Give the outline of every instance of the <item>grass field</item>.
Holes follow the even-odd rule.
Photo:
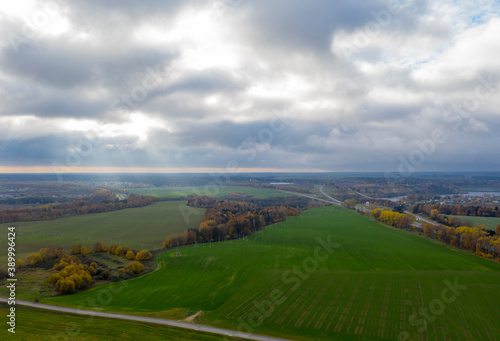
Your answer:
[[[181,248],[182,257],[174,257],[174,251],[167,251],[156,258],[158,270],[141,277],[128,281],[126,290],[114,294],[108,304],[96,303],[96,298],[110,292],[109,286],[105,285],[74,295],[41,299],[44,303],[76,306],[80,305],[130,313],[164,312],[181,308],[192,311],[204,310],[204,320],[211,325],[303,340],[398,340],[500,340],[500,263],[495,262],[452,249],[421,236],[385,227],[373,220],[341,208],[326,207],[305,211],[298,217],[289,217],[287,221],[267,227],[264,231],[245,240]],[[334,245],[330,256],[321,250],[318,238],[326,241],[329,235]],[[448,291],[442,300],[442,291],[447,288],[445,280],[467,288],[455,289],[456,295]],[[429,320],[425,330],[418,330],[424,325],[418,309],[425,309]],[[265,304],[274,301],[272,307]]]
[[[290,194],[278,192],[268,189],[234,186],[222,186],[210,185],[203,187],[168,187],[146,188],[130,188],[130,192],[143,195],[149,195],[161,198],[175,198],[184,197],[188,195],[206,195],[214,197],[221,197],[229,195],[230,192],[240,192],[249,194],[256,198],[264,198],[286,196],[290,195]]]
[[[481,217],[469,216],[451,215],[451,216],[461,220],[471,220],[475,226],[480,224],[484,224],[488,229],[495,230],[496,226],[500,224],[500,218],[490,217]]]
[[[0,338],[4,340],[38,340],[42,341],[49,340],[82,340],[91,341],[114,340],[118,341],[129,340],[146,340],[205,341],[219,341],[223,339],[221,336],[152,324],[104,318],[61,313],[21,306],[17,305],[16,310],[16,333],[12,334],[7,331],[7,326],[0,331]],[[0,313],[4,316],[8,314],[8,305],[0,302]],[[226,340],[242,340],[234,338],[226,338]]]
[[[0,224],[0,265],[5,266],[7,239],[7,226],[16,226],[16,253],[17,259],[24,259],[29,253],[38,252],[41,247],[47,247],[52,244],[65,248],[68,252],[72,245],[80,243],[92,248],[95,242],[104,242],[110,244],[114,243],[128,246],[134,249],[147,249],[160,248],[166,236],[175,233],[181,232],[190,227],[198,227],[203,218],[204,210],[187,206],[179,202],[160,202],[144,207],[127,209],[104,213],[76,216],[48,221],[26,222],[11,224]],[[183,215],[189,215],[189,220],[187,224]]]
[[[54,286],[48,283],[48,278],[52,272],[48,269],[34,268],[25,268],[20,271],[16,271],[16,277],[17,281],[16,286],[16,297],[17,299],[33,301],[36,297],[53,295],[55,291]],[[5,279],[0,282],[0,296],[5,297],[9,297],[9,288],[7,288],[8,283]]]

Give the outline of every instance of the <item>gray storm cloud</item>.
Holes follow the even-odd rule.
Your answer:
[[[468,2],[399,1],[397,10],[387,1],[224,1],[85,1],[59,2],[51,7],[40,1],[31,7],[0,9],[0,124],[4,133],[0,137],[0,166],[49,166],[54,163],[68,164],[68,153],[85,144],[93,145],[78,166],[137,167],[224,167],[233,160],[248,168],[396,171],[401,159],[410,160],[419,152],[424,158],[416,167],[420,170],[499,170],[498,152],[491,147],[499,144],[500,43],[496,37],[500,27],[500,5],[496,1]],[[435,142],[431,152],[420,147],[432,140],[435,128],[447,137],[444,142]]]

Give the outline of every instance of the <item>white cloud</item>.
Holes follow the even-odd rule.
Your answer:
[[[494,18],[482,25],[471,28],[465,31],[456,37],[452,46],[445,51],[436,59],[424,65],[413,73],[414,78],[423,83],[427,84],[438,83],[436,84],[450,83],[460,81],[467,81],[473,78],[477,77],[478,73],[490,70],[498,70],[500,67],[500,43],[498,36],[500,29],[500,18]]]

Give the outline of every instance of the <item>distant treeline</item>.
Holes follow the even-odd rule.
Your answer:
[[[413,213],[421,213],[425,214],[430,217],[431,217],[433,209],[438,213],[444,215],[456,215],[467,216],[490,217],[500,217],[500,211],[498,207],[487,207],[464,205],[452,205],[430,204],[416,204],[413,209]]]
[[[46,196],[40,196],[38,197],[26,197],[12,198],[8,198],[0,199],[0,205],[32,205],[36,204],[40,205],[53,203],[57,201],[58,202],[65,202],[73,200],[75,199],[64,197],[60,197],[58,198]]]
[[[220,198],[229,201],[239,201],[248,202],[253,204],[261,208],[263,207],[278,206],[294,207],[300,210],[306,209],[312,207],[320,206],[324,206],[324,204],[316,201],[312,201],[308,198],[300,196],[289,195],[285,197],[281,196],[281,197],[258,198],[250,197],[242,197],[234,198],[228,197]]]
[[[163,244],[164,249],[182,245],[193,244],[197,242],[219,241],[238,238],[247,236],[261,230],[267,225],[286,220],[286,216],[295,216],[299,215],[299,209],[292,207],[279,206],[263,207],[259,207],[255,204],[247,202],[235,201],[226,201],[206,196],[193,197],[188,199],[187,205],[207,209],[203,220],[198,229],[189,229],[181,233],[173,235],[167,237]]]
[[[354,191],[362,193],[371,197],[387,197],[387,198],[413,194],[424,195],[450,194],[459,192],[457,181],[453,179],[431,178],[403,178],[398,176],[392,177],[350,177],[328,180],[324,180],[322,184],[333,188],[336,196],[353,192]]]
[[[93,197],[93,201],[85,200],[79,200],[71,202],[52,204],[34,208],[0,210],[0,223],[7,223],[27,221],[54,220],[58,218],[96,213],[100,213],[113,211],[128,208],[140,207],[149,205],[158,200],[154,197],[150,196],[138,196],[132,195],[123,200],[119,200],[115,196],[111,202],[104,192]],[[94,202],[99,200],[103,200],[100,202]]]
[[[281,190],[286,191],[303,193],[310,194],[314,186],[312,183],[302,181],[299,187],[297,184],[291,185],[293,184],[287,185],[280,185],[268,183],[256,182],[231,182],[230,185],[257,188],[266,189]]]
[[[372,199],[364,198],[363,200],[368,202],[373,205],[388,207],[393,208],[400,205],[399,204],[399,203],[386,199]]]

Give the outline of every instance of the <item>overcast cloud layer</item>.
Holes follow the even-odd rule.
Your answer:
[[[0,167],[16,166],[209,168],[356,171],[500,170],[500,4],[493,0],[432,1],[226,0],[202,1],[65,0],[27,1],[1,5],[0,15]]]

